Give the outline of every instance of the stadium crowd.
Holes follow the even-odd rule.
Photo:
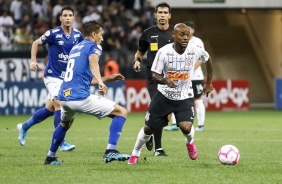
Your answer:
[[[75,11],[75,20],[73,27],[81,31],[82,24],[90,20],[95,20],[103,24],[105,31],[104,36],[104,40],[102,44],[103,52],[107,52],[111,53],[111,57],[117,61],[120,66],[131,64],[134,56],[133,52],[137,50],[138,40],[142,32],[145,29],[153,25],[155,20],[153,15],[154,11],[154,8],[151,4],[150,0],[0,0],[0,51],[5,51],[30,50],[33,40],[37,39],[49,29],[54,28],[60,25],[59,14],[63,6],[72,6]]]

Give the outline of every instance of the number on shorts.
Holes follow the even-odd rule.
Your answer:
[[[71,81],[73,78],[73,68],[75,63],[75,59],[70,59],[68,62],[65,75],[64,80],[66,82]]]

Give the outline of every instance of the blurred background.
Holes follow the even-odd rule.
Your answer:
[[[195,23],[196,36],[200,37],[203,41],[206,49],[211,55],[213,60],[215,85],[216,90],[206,102],[207,110],[209,104],[215,108],[220,104],[232,104],[218,110],[248,110],[253,107],[268,107],[282,111],[282,0],[277,0],[163,0],[172,6],[172,17],[170,21],[171,26],[180,22],[191,21]],[[31,44],[49,29],[60,26],[59,15],[61,8],[67,5],[72,6],[75,10],[75,21],[73,27],[80,30],[84,22],[91,20],[96,20],[102,23],[105,29],[103,48],[103,55],[100,61],[102,75],[107,61],[112,60],[116,61],[119,67],[119,71],[131,82],[144,86],[145,72],[145,65],[141,73],[135,73],[132,69],[133,58],[137,48],[139,37],[145,29],[156,24],[154,17],[154,6],[161,1],[156,0],[40,0],[0,0],[0,114],[20,114],[31,113],[44,104],[46,98],[42,81],[42,71],[35,73],[29,72],[30,54]],[[136,98],[141,98],[140,103],[146,106],[147,101],[141,100],[149,98],[141,96],[139,87],[134,87],[137,95],[133,96],[126,91],[131,87],[129,83],[123,86],[125,93],[124,98],[131,103],[136,103]],[[44,69],[44,64],[48,50],[48,47],[41,47],[38,57],[41,69]],[[112,87],[114,92],[110,98],[115,99],[116,87]],[[127,102],[122,102],[124,106],[129,107]]]

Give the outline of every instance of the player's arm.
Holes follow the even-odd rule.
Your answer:
[[[41,40],[41,38],[40,38],[36,40],[35,40],[32,45],[31,52],[31,57],[30,70],[32,71],[36,71],[38,67],[38,63],[36,58],[38,51],[39,46],[43,44]]]
[[[126,78],[121,74],[110,74],[112,75],[102,77],[102,81],[105,83],[106,82],[112,82],[120,80],[124,80]],[[91,83],[92,87],[93,85],[97,85],[98,83],[97,79],[94,77],[93,76]]]
[[[134,64],[133,68],[135,72],[140,72],[141,70],[141,62],[143,57],[145,53],[141,52],[138,50],[137,51],[135,54],[134,60]]]
[[[160,49],[157,53],[151,68],[152,73],[152,77],[155,82],[159,84],[165,84],[172,88],[178,87],[177,86],[174,80],[170,78],[164,78],[162,74],[163,72],[165,59],[164,55],[166,55]]]
[[[177,86],[174,80],[169,78],[164,78],[162,75],[152,71],[152,77],[155,82],[159,84],[165,84],[169,87],[174,88],[178,87]]]
[[[96,79],[99,86],[99,94],[105,95],[103,94],[105,94],[107,90],[107,86],[103,83],[103,81],[101,77],[99,63],[98,64],[99,59],[97,55],[95,54],[91,54],[89,57],[89,61],[90,69],[92,73]]]
[[[203,91],[206,95],[207,97],[209,93],[213,90],[212,81],[213,72],[212,63],[211,57],[209,57],[208,61],[204,64],[206,64],[206,70],[207,74],[206,85],[205,83]]]
[[[146,36],[144,33],[140,36],[139,41],[138,50],[136,52],[134,57],[134,61],[133,64],[134,62],[133,68],[135,72],[140,72],[141,70],[141,62],[143,58],[144,55],[148,49],[149,45],[149,44],[146,40]]]
[[[201,60],[198,60],[195,65],[194,67],[194,71],[195,70],[199,67],[201,66],[202,62]]]

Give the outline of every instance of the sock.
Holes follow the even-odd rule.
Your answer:
[[[107,149],[116,149],[116,146],[121,134],[123,126],[126,120],[126,118],[121,116],[115,116],[112,120],[111,124],[109,128],[110,135],[109,136],[108,142]]]
[[[154,135],[155,149],[157,149],[162,148],[161,141],[163,129],[161,128],[162,129],[156,128],[154,131]]]
[[[146,135],[144,132],[144,126],[139,132],[139,134],[138,134],[136,142],[133,150],[132,153],[133,156],[140,156],[142,147],[143,147],[148,140],[149,140],[152,135]]]
[[[194,142],[194,136],[195,132],[194,127],[192,124],[191,130],[189,134],[183,134],[185,137],[185,143],[189,145],[190,144]]]
[[[204,126],[205,118],[205,110],[206,112],[205,106],[203,100],[204,99],[199,99],[195,100],[196,113],[198,122],[198,126]]]
[[[40,109],[34,113],[32,117],[22,125],[23,130],[26,131],[34,125],[43,121],[50,116],[51,116],[55,113],[54,112],[47,110],[49,109],[43,108],[41,109]]]
[[[51,152],[56,153],[57,150],[59,146],[64,139],[67,131],[67,129],[61,126],[63,125],[59,124],[56,128],[53,134],[52,141],[51,146],[50,144],[50,149],[48,153],[48,156],[52,157],[56,156],[53,154],[54,155],[49,155],[49,153],[51,154],[53,153]]]
[[[172,125],[176,125],[176,119],[174,113],[172,113],[171,117]]]
[[[56,110],[54,114],[55,114],[54,117],[54,125],[55,129],[60,123],[61,121],[61,110]]]

